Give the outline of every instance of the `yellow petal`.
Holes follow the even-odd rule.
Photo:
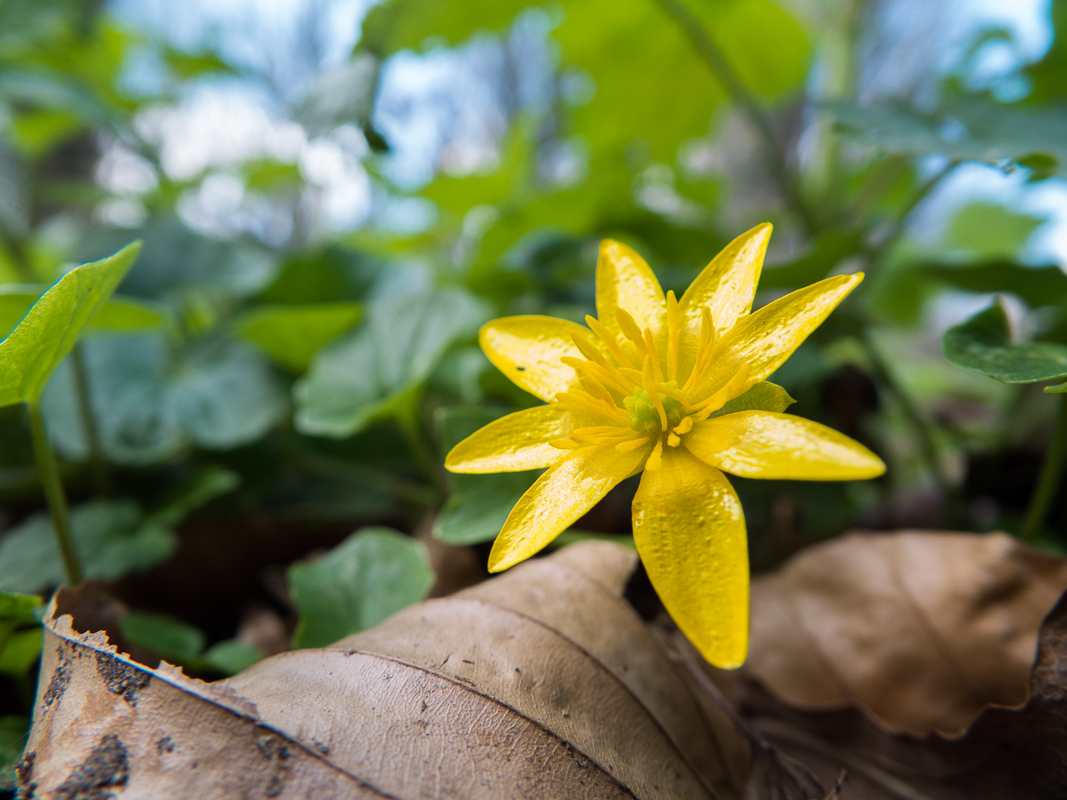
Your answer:
[[[549,441],[567,438],[575,425],[572,412],[557,404],[549,404],[512,413],[490,423],[462,441],[451,450],[445,460],[445,467],[455,473],[489,473],[522,471],[549,467],[566,457],[566,452],[550,445]],[[591,424],[591,420],[582,419],[579,425]]]
[[[612,488],[638,468],[647,453],[647,448],[620,454],[611,445],[566,451],[567,459],[546,471],[520,499],[508,517],[492,548],[489,560],[489,571],[494,572],[504,570],[534,555],[591,508]]]
[[[613,240],[605,240],[601,243],[596,276],[596,299],[598,319],[616,338],[623,346],[625,352],[633,356],[637,352],[624,336],[615,309],[622,308],[631,315],[641,330],[647,327],[655,334],[663,327],[666,313],[666,302],[664,293],[657,279],[644,259],[629,247]]]
[[[699,461],[683,448],[664,448],[660,469],[644,473],[633,506],[634,535],[637,548],[653,585],[673,620],[710,663],[723,668],[736,668],[745,661],[748,639],[749,578],[746,531],[740,501],[722,472]]]
[[[693,390],[694,399],[703,399],[727,384],[744,363],[750,366],[749,378],[741,388],[741,393],[771,375],[863,279],[863,272],[850,275],[832,277],[791,293],[742,318],[717,345],[711,359],[712,367]]]
[[[840,433],[820,424],[791,415],[757,410],[748,410],[713,418],[697,424],[683,439],[685,447],[704,462],[732,474],[748,478],[766,479],[835,480],[858,480],[876,477],[884,473],[885,466],[881,459],[861,444]]]
[[[763,223],[738,236],[711,261],[687,289],[680,302],[680,311],[684,325],[690,326],[696,336],[699,332],[702,306],[709,306],[716,331],[721,334],[731,329],[751,308],[772,229],[770,223]]]
[[[587,329],[575,323],[552,317],[531,315],[509,317],[493,320],[482,327],[479,336],[480,345],[492,363],[517,385],[545,401],[550,401],[559,393],[577,384],[577,376],[572,368],[561,363],[560,358],[567,356],[578,358],[582,357],[573,339],[573,333],[588,334]]]

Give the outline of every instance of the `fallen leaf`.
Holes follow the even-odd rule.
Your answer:
[[[729,674],[695,661],[695,651],[674,631],[671,639],[695,681],[707,683],[709,673],[728,695],[741,722],[829,784],[846,772],[841,800],[1062,800],[1067,786],[1067,605],[1065,561],[1034,550],[1001,534],[982,535],[906,532],[882,535],[853,534],[803,552],[778,571],[753,581],[753,638],[748,663],[740,670]]]
[[[1037,659],[1030,677],[1030,699],[1021,709],[987,708],[963,736],[949,739],[935,734],[920,738],[889,733],[876,725],[857,709],[828,712],[810,712],[792,709],[771,696],[755,681],[743,681],[736,695],[743,719],[783,752],[803,763],[827,784],[844,769],[848,774],[841,800],[1062,800],[1067,786],[1067,595],[1063,597],[1042,625]]]
[[[78,633],[79,609],[67,589],[56,594],[50,610],[33,730],[18,772],[22,791],[42,797],[67,798],[120,794],[124,798],[252,797],[351,798],[704,798],[779,797],[799,800],[819,796],[784,770],[751,769],[751,744],[722,707],[697,699],[684,675],[623,596],[637,561],[632,550],[593,541],[566,548],[550,558],[534,560],[451,597],[427,601],[399,612],[377,627],[348,637],[327,648],[292,651],[266,659],[232,678],[212,684],[191,680],[167,664],[154,671],[117,652],[103,633]],[[752,793],[745,785],[754,774],[777,787],[774,794]]]
[[[1025,705],[1041,622],[1067,586],[1067,561],[1037,551],[1003,534],[972,535],[952,533],[903,532],[890,535],[851,534],[804,551],[776,572],[752,581],[752,637],[746,673],[759,681],[775,697],[794,708],[817,712],[858,707],[886,731],[921,736],[934,733],[958,737],[990,706],[1017,708]]]

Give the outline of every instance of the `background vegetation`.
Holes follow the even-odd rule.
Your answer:
[[[71,502],[74,537],[87,571],[130,607],[122,632],[146,659],[162,657],[214,678],[286,647],[319,646],[371,625],[428,593],[476,580],[507,510],[537,475],[449,476],[440,465],[450,446],[488,420],[534,402],[493,370],[474,342],[478,325],[496,315],[542,313],[578,319],[592,311],[596,243],[611,235],[643,252],[668,288],[682,289],[725,243],[758,221],[776,225],[757,304],[836,272],[866,270],[869,279],[775,377],[799,402],[790,411],[825,423],[873,447],[890,465],[884,480],[860,485],[735,481],[746,510],[755,570],[852,527],[1009,530],[1051,549],[1067,546],[1067,504],[1054,468],[1038,484],[1059,402],[1034,386],[1006,384],[953,365],[942,356],[941,334],[1001,294],[1017,337],[1067,345],[1067,278],[1061,268],[1067,195],[1067,2],[1030,6],[902,0],[565,0],[558,2],[387,0],[372,7],[328,0],[233,5],[228,15],[201,5],[178,21],[166,3],[0,0],[0,337],[12,330],[34,299],[73,265],[107,256],[137,238],[145,247],[117,294],[113,323],[92,329],[52,377],[41,404]],[[64,579],[44,507],[25,406],[0,408],[0,591],[45,594]],[[9,786],[32,704],[40,635],[24,603],[0,613],[0,784]],[[563,538],[628,535],[631,486],[623,485]]]

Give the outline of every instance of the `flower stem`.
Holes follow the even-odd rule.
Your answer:
[[[1061,397],[1052,441],[1045,456],[1038,482],[1031,497],[1030,503],[1020,529],[1020,537],[1031,542],[1036,540],[1045,520],[1060,483],[1067,449],[1067,394]]]
[[[88,371],[85,360],[83,345],[78,342],[71,351],[71,364],[74,381],[75,397],[82,429],[88,446],[90,467],[95,487],[101,494],[110,494],[111,478],[107,463],[104,457],[98,426],[92,405]]]
[[[82,582],[84,575],[75,547],[69,521],[67,504],[59,474],[58,467],[48,441],[44,421],[39,408],[35,403],[28,404],[34,449],[47,502],[52,520],[54,533],[68,583],[73,586]]]

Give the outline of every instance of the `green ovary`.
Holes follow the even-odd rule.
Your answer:
[[[624,398],[624,404],[631,417],[631,429],[637,432],[646,432],[654,435],[662,432],[661,420],[657,408],[650,395],[646,391],[638,389],[634,395]],[[679,424],[682,415],[680,402],[671,396],[662,396],[661,399],[667,418],[669,428]]]

